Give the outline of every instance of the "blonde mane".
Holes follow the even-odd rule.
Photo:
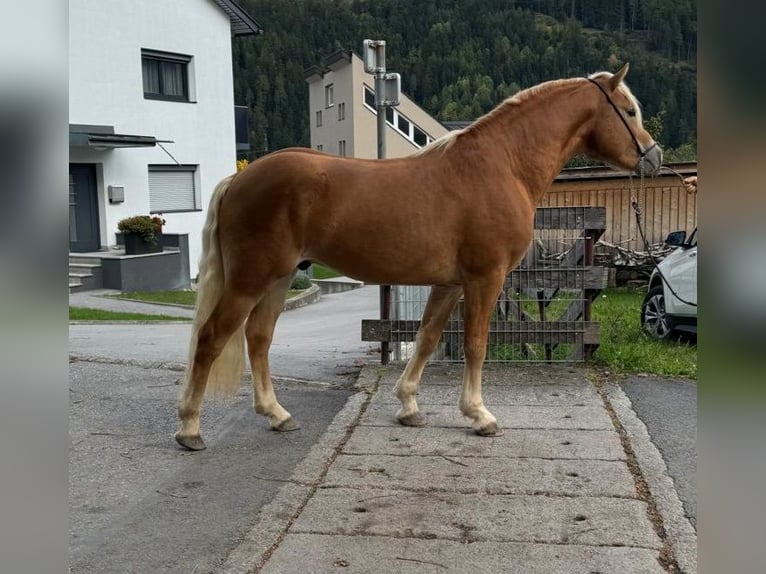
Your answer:
[[[456,140],[460,136],[478,128],[491,120],[509,106],[519,106],[534,96],[548,91],[558,86],[575,82],[581,78],[571,78],[567,79],[559,79],[545,82],[520,91],[506,99],[492,110],[476,120],[470,125],[460,129],[453,130],[412,154],[414,157],[430,153],[442,152],[448,149]],[[638,123],[642,123],[642,118],[640,104],[626,84],[621,82],[618,90],[634,104],[636,110]],[[606,77],[611,77],[613,73],[602,71],[591,74],[588,78],[595,79]]]

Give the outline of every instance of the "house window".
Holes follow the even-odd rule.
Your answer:
[[[345,103],[339,103],[338,106],[338,120],[341,121],[345,119]]]
[[[345,157],[346,155],[346,140],[340,140],[339,143],[339,155]]]
[[[192,57],[184,55],[141,49],[142,65],[143,89],[145,98],[178,101],[190,101],[189,78],[189,68]]]
[[[321,110],[316,112],[316,125],[317,127],[321,127],[322,125],[322,112]]]
[[[334,88],[333,84],[330,84],[325,87],[325,101],[326,107],[330,107],[334,105]]]
[[[195,211],[201,209],[201,203],[198,191],[197,180],[197,165],[148,165],[150,212],[172,212]]]

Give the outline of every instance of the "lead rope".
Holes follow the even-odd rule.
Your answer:
[[[641,221],[641,208],[636,195],[632,194],[631,199],[631,205],[635,214],[637,228],[646,250],[658,274],[673,296],[683,303],[690,306],[697,307],[697,304],[686,300],[679,296],[665,277],[659,267],[659,263],[652,253],[644,232]],[[644,176],[641,172],[640,177],[639,195],[644,194]],[[661,166],[676,174],[680,178],[683,184],[683,176],[673,169],[666,166]],[[630,179],[631,191],[633,191],[633,177],[631,173]]]

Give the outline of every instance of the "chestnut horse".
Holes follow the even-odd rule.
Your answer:
[[[463,295],[465,307],[464,372],[459,407],[479,436],[495,436],[503,432],[482,402],[481,379],[490,315],[507,273],[519,263],[531,243],[536,204],[571,157],[580,152],[642,175],[654,175],[662,163],[662,151],[643,128],[639,104],[623,82],[628,64],[615,74],[600,72],[591,76],[547,82],[514,95],[467,128],[455,131],[408,157],[380,161],[340,157],[305,149],[287,149],[269,154],[219,183],[212,195],[203,234],[198,295],[188,365],[178,407],[181,428],[174,436],[181,446],[194,450],[206,448],[200,434],[199,418],[204,390],[235,392],[241,384],[245,339],[252,368],[255,412],[267,416],[272,430],[289,431],[299,426],[277,400],[270,377],[268,354],[274,328],[297,265],[305,261],[319,261],[346,275],[372,284],[433,285],[417,335],[415,350],[394,390],[402,405],[395,416],[402,425],[419,426],[425,423],[415,400],[423,369],[457,300]]]

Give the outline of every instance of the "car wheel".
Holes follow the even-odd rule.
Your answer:
[[[641,311],[641,326],[652,337],[658,339],[667,339],[670,335],[672,331],[669,327],[666,314],[663,287],[660,285],[652,288],[646,295],[642,304]]]

